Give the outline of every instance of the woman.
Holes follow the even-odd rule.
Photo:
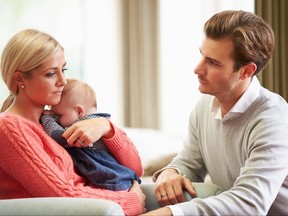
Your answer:
[[[104,190],[87,185],[85,179],[74,172],[72,160],[68,153],[45,133],[40,123],[40,118],[46,105],[56,105],[60,100],[62,90],[66,83],[64,75],[66,63],[63,48],[54,38],[47,34],[33,29],[26,29],[16,34],[8,43],[3,52],[1,62],[1,69],[2,77],[11,93],[7,100],[3,104],[0,115],[0,147],[3,151],[0,151],[0,199],[36,197],[73,197],[100,198],[114,201],[121,205],[126,215],[135,215],[143,213],[145,197],[136,180],[129,192]],[[135,147],[126,134],[105,118],[96,118],[76,123],[67,129],[63,136],[69,144],[79,147],[88,145],[101,138],[118,162],[132,169],[141,177],[143,171],[140,158]]]

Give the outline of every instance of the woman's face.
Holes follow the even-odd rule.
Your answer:
[[[40,66],[36,68],[31,71],[31,78],[25,78],[23,82],[24,86],[23,91],[22,91],[26,96],[34,105],[42,107],[46,105],[53,105],[57,104],[60,100],[61,94],[63,89],[66,84],[66,82],[64,74],[66,62],[64,56],[63,50],[59,48],[59,49],[45,60]]]

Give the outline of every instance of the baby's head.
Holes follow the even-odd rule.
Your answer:
[[[79,80],[68,78],[66,84],[62,93],[60,102],[58,104],[51,107],[54,112],[58,115],[58,120],[60,124],[64,127],[68,127],[72,125],[75,121],[84,116],[90,114],[95,113],[97,110],[96,94],[92,87],[85,83]]]

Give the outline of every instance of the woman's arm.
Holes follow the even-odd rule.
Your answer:
[[[139,177],[142,176],[143,172],[142,161],[141,161],[139,153],[132,141],[122,129],[118,128],[112,123],[110,122],[112,127],[115,132],[113,137],[109,138],[110,139],[103,137],[102,139],[110,151],[119,163],[130,168],[130,169],[134,170]]]
[[[77,145],[78,142],[74,142],[78,139],[85,142],[85,146],[86,146],[100,139],[102,139],[111,153],[119,163],[135,171],[138,176],[142,176],[143,172],[142,163],[138,152],[135,146],[124,131],[117,127],[109,120],[105,118],[99,117],[101,118],[94,118],[81,121],[74,124],[70,127],[64,132],[63,136],[67,141],[70,145],[74,143]]]
[[[4,117],[0,118],[0,147],[3,151],[0,151],[0,173],[1,179],[0,192],[1,190],[0,198],[11,198],[13,193],[15,198],[24,197],[74,197],[97,198],[111,200],[120,204],[126,215],[134,215],[142,213],[144,206],[142,206],[144,196],[139,196],[140,192],[113,191],[100,189],[91,186],[87,186],[85,180],[74,172],[72,159],[66,151],[49,137],[42,128],[40,124],[36,124],[19,117],[11,117],[11,115]]]

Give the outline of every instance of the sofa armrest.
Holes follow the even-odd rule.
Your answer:
[[[113,215],[117,216],[124,215],[124,213],[120,205],[112,201],[99,199],[85,198],[78,198],[56,197],[47,197],[43,198],[28,198],[10,199],[0,200],[0,215],[26,215],[33,216],[62,215],[76,216],[85,215]],[[148,211],[154,210],[161,207],[158,203],[154,191],[154,182],[143,182],[141,185],[143,192],[146,196],[146,204],[145,206]],[[197,197],[202,198],[218,195],[222,192],[221,188],[214,184],[208,183],[192,183],[197,193]],[[186,200],[192,199],[190,195],[186,192],[185,194]]]
[[[146,196],[146,200],[145,207],[147,211],[151,211],[157,209],[161,207],[158,202],[154,192],[154,183],[152,182],[143,182],[145,183],[141,184],[141,188],[143,192]],[[214,184],[210,183],[199,183],[193,182],[193,185],[195,189],[197,194],[197,198],[205,198],[210,196],[214,196],[220,194],[223,190],[218,186]],[[188,192],[184,192],[185,197],[187,201],[193,199],[189,193]]]
[[[116,203],[112,201],[99,199],[85,198],[77,198],[55,197],[46,197],[44,198],[28,198],[10,199],[0,200],[0,215],[35,215],[39,216],[56,215],[67,215],[71,216],[82,215],[116,215],[114,216],[124,215],[122,208]]]

